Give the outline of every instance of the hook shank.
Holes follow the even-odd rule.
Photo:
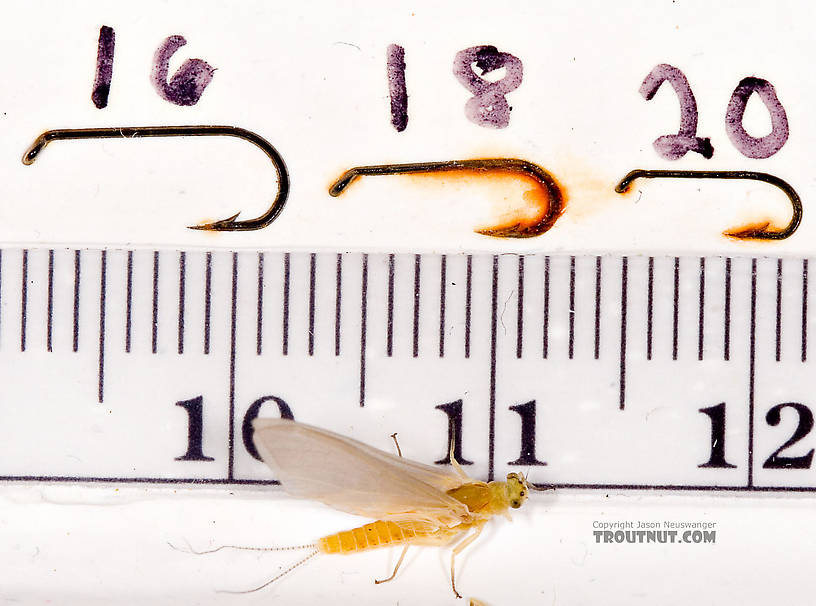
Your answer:
[[[180,126],[162,126],[62,129],[45,131],[32,143],[23,156],[22,163],[30,166],[49,143],[60,140],[137,138],[148,137],[223,136],[229,136],[246,140],[262,150],[274,165],[277,173],[278,184],[276,196],[268,210],[258,217],[239,221],[235,220],[240,212],[228,218],[188,227],[192,229],[218,231],[242,231],[262,229],[276,219],[283,209],[289,193],[289,180],[287,168],[281,156],[271,144],[258,134],[242,128],[231,126],[207,125],[184,125]]]

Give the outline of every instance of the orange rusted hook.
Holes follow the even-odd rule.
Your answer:
[[[354,180],[361,176],[410,174],[457,171],[491,172],[518,174],[532,178],[545,194],[546,203],[541,204],[540,213],[531,224],[516,223],[508,226],[480,229],[475,232],[485,235],[508,238],[522,238],[533,237],[543,234],[553,226],[564,210],[564,196],[561,189],[552,175],[539,166],[526,160],[511,158],[490,158],[488,159],[458,160],[439,162],[362,166],[349,169],[338,178],[329,189],[330,195],[335,197],[340,195]]]

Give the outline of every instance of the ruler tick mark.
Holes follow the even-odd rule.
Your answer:
[[[420,288],[421,278],[421,255],[415,255],[414,272],[414,296],[413,319],[413,357],[416,358],[419,354],[419,339],[420,317],[420,300],[421,292]]]
[[[602,266],[602,256],[596,256],[596,271],[595,294],[595,314],[594,337],[594,359],[599,359],[600,347],[600,328],[601,310]]]
[[[521,359],[523,354],[523,320],[524,316],[523,312],[524,308],[524,255],[519,255],[518,260],[517,307],[517,320],[516,343],[516,355],[517,359]]]
[[[283,294],[282,317],[282,353],[284,356],[288,355],[289,311],[290,270],[290,253],[284,253],[284,260]]]
[[[802,263],[802,310],[801,314],[802,320],[801,356],[801,361],[804,362],[807,360],[807,345],[808,323],[808,260],[804,259]]]
[[[54,249],[49,249],[48,266],[47,316],[46,339],[46,348],[48,352],[52,352],[53,310],[53,288],[54,266]]]
[[[74,256],[74,283],[73,318],[73,351],[78,352],[79,336],[79,324],[80,302],[81,261],[81,251],[77,249]]]
[[[749,345],[748,392],[749,405],[748,436],[748,488],[753,487],[753,448],[755,389],[755,363],[756,341],[756,311],[757,279],[757,259],[753,258],[751,264],[750,323]]]
[[[781,357],[782,323],[782,292],[783,270],[782,260],[780,257],[777,261],[776,292],[776,326],[775,335],[776,339],[775,346],[775,358],[778,363]]]
[[[724,360],[727,361],[730,359],[730,347],[731,329],[730,331],[731,315],[731,257],[725,259],[724,307]]]
[[[549,334],[548,336],[549,322],[550,266],[550,256],[544,256],[544,268],[543,321],[542,354],[542,356],[545,360],[548,356]]]
[[[233,481],[234,475],[234,466],[235,444],[234,438],[235,428],[235,398],[236,376],[236,344],[237,310],[238,272],[238,256],[237,252],[232,252],[232,282],[231,305],[230,349],[229,372],[229,423],[228,446],[228,479]]]
[[[210,352],[210,326],[211,304],[211,289],[212,267],[212,253],[207,251],[205,259],[205,282],[204,305],[204,321],[203,352],[207,356]]]
[[[672,359],[677,361],[678,355],[679,314],[679,285],[680,263],[679,257],[675,257],[674,260],[673,305],[672,326],[673,326],[672,339]]]
[[[99,326],[98,349],[98,403],[104,402],[104,376],[105,354],[106,311],[106,284],[107,262],[107,250],[100,250],[100,286],[99,309]]]
[[[649,257],[648,262],[647,298],[647,315],[646,338],[646,357],[648,361],[652,359],[653,332],[654,286],[654,257]]]
[[[263,308],[264,286],[264,252],[258,252],[257,287],[256,338],[256,355],[260,356],[262,353],[263,329]]]
[[[341,349],[341,310],[342,272],[342,254],[338,253],[336,258],[335,311],[335,356],[339,356]]]
[[[184,331],[185,309],[185,294],[186,272],[186,253],[183,251],[179,251],[179,278],[178,313],[178,323],[177,350],[179,355],[184,354]]]
[[[368,254],[362,254],[362,260],[361,283],[361,321],[360,344],[360,380],[359,385],[360,405],[362,408],[365,404],[366,372],[366,352],[367,330],[367,299],[368,277]]]
[[[22,255],[22,268],[21,291],[21,309],[20,322],[21,324],[20,349],[22,353],[26,350],[27,307],[28,291],[28,250],[23,248]]]
[[[704,356],[705,312],[705,274],[706,266],[704,257],[700,257],[699,264],[699,294],[698,317],[698,360],[702,361]]]
[[[494,477],[495,423],[496,388],[497,375],[496,371],[497,363],[497,334],[498,312],[498,292],[499,270],[498,255],[493,256],[492,276],[491,319],[490,366],[489,417],[488,455],[489,453],[488,470],[488,481],[492,481]]]
[[[568,323],[569,328],[568,347],[568,358],[573,360],[574,356],[575,324],[575,281],[576,277],[575,256],[570,256],[569,292]]]
[[[465,357],[466,359],[470,357],[471,336],[471,314],[472,292],[472,255],[467,255],[466,268],[465,318],[465,334],[464,341]]]
[[[388,261],[388,274],[387,297],[386,339],[386,353],[388,357],[392,357],[393,353],[393,325],[394,303],[395,260],[395,254],[389,254]]]
[[[133,272],[133,250],[128,250],[127,255],[126,282],[126,302],[125,325],[125,353],[131,353],[131,334],[132,316]]]
[[[440,313],[439,336],[439,356],[440,358],[444,357],[445,347],[445,332],[446,300],[446,265],[447,257],[443,254],[440,261]]]
[[[308,355],[312,357],[314,353],[315,335],[315,298],[316,276],[316,254],[311,252],[310,259],[310,272],[309,295],[309,317],[308,340]]]
[[[628,257],[622,257],[621,274],[621,314],[620,337],[620,361],[619,384],[619,409],[623,410],[625,406],[626,366],[627,321]]]
[[[157,354],[158,334],[159,286],[159,251],[155,250],[153,257],[153,289],[152,326],[151,349],[153,354]]]

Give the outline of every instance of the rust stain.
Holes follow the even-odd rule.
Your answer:
[[[756,222],[722,232],[724,236],[740,240],[745,240],[773,242],[762,236],[770,231],[771,221],[766,221],[762,222]]]
[[[331,196],[338,196],[358,177],[368,175],[404,176],[416,183],[450,186],[460,189],[464,186],[472,186],[480,190],[480,198],[489,200],[500,210],[498,222],[474,230],[483,235],[506,238],[522,238],[538,236],[550,229],[564,212],[566,196],[563,186],[542,167],[527,161],[514,158],[485,158],[440,162],[383,165],[358,167],[346,171],[329,189]]]

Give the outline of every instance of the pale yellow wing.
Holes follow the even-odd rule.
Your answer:
[[[468,516],[468,510],[463,504],[446,494],[447,490],[461,486],[464,479],[448,471],[401,458],[347,437],[315,427],[282,419],[258,418],[253,423],[255,444],[264,461],[271,467],[285,490],[295,496],[317,500],[342,511],[378,519],[411,518],[442,526],[454,526]]]

